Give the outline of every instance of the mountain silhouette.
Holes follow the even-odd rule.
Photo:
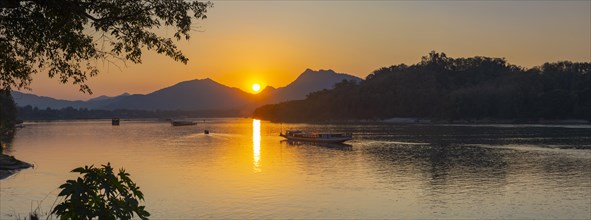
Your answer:
[[[99,109],[99,108],[108,104],[120,98],[131,95],[128,93],[124,93],[118,96],[101,96],[91,99],[87,101],[77,100],[73,101],[69,100],[57,99],[49,97],[25,93],[17,91],[12,91],[12,95],[14,99],[18,106],[26,106],[28,105],[42,109],[50,108],[55,109],[59,109],[68,107],[79,108]]]
[[[325,89],[332,89],[336,83],[338,83],[344,80],[360,82],[362,79],[354,76],[342,73],[337,73],[331,69],[325,70],[314,71],[310,69],[306,69],[299,77],[288,85],[287,86],[275,89],[271,87],[268,91],[262,91],[267,92],[269,97],[266,104],[276,103],[291,100],[296,100],[305,99],[309,93],[319,91]]]
[[[113,97],[109,96],[101,95],[103,96],[96,97],[88,100],[88,102],[101,101],[117,98],[118,96],[114,96]],[[126,92],[120,95],[118,95],[122,97],[132,95]]]
[[[314,71],[308,68],[293,82],[284,87],[276,88],[268,86],[257,94],[248,93],[236,88],[228,87],[208,78],[184,81],[148,94],[131,94],[126,93],[113,97],[101,96],[85,101],[76,101],[62,100],[17,92],[12,92],[18,106],[30,105],[34,107],[59,109],[67,107],[112,110],[120,109],[137,110],[236,110],[251,111],[264,104],[268,104],[291,100],[304,99],[309,93],[326,89],[331,89],[335,84],[344,80],[362,81],[357,77],[328,70]]]
[[[84,101],[78,100],[75,101],[58,99],[53,98],[44,96],[40,96],[32,94],[25,93],[17,91],[11,91],[14,100],[18,106],[26,106],[28,105],[42,109],[50,108],[55,109],[59,109],[67,107],[72,107],[76,108],[85,107],[86,103]]]
[[[101,107],[103,109],[155,110],[207,110],[238,109],[248,105],[253,95],[245,92],[236,88],[233,88],[220,84],[208,78],[207,79],[184,81],[163,89],[144,95],[132,95],[119,98],[108,105]]]

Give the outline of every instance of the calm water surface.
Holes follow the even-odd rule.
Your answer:
[[[547,126],[480,125],[476,126],[426,125],[334,125],[277,124],[246,119],[207,119],[196,126],[174,127],[162,121],[122,121],[121,126],[112,126],[105,120],[28,123],[3,150],[8,154],[35,164],[35,168],[22,171],[0,182],[0,219],[22,217],[38,206],[42,212],[49,212],[56,199],[59,185],[77,176],[69,171],[78,166],[110,163],[116,168],[124,167],[144,193],[146,206],[154,219],[185,218],[478,218],[591,218],[591,125]],[[283,142],[278,133],[283,129],[353,132],[355,139],[347,145],[327,146]],[[211,130],[209,135],[202,134],[204,129]]]

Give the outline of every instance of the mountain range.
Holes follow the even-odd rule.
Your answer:
[[[267,87],[257,94],[248,93],[236,88],[226,86],[208,78],[185,81],[176,84],[147,94],[132,94],[124,93],[115,97],[101,96],[85,101],[78,101],[64,100],[13,91],[13,97],[18,106],[30,106],[42,109],[48,108],[57,109],[68,107],[110,110],[120,109],[139,110],[236,110],[238,109],[250,111],[261,105],[277,103],[290,100],[304,99],[309,93],[326,89],[331,89],[336,83],[346,80],[360,81],[363,79],[347,74],[337,73],[332,70],[324,70],[314,71],[308,68],[295,80],[288,85],[280,88]]]

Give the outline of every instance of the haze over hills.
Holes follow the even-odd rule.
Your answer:
[[[112,96],[113,97],[104,95],[101,96],[87,100],[90,101],[98,101],[112,99],[118,97],[118,96]],[[126,92],[120,95],[119,96],[127,96],[132,95]]]
[[[129,96],[129,93],[124,93],[118,96],[108,97],[110,96],[100,96],[86,101],[78,100],[73,101],[71,100],[56,99],[54,98],[25,93],[17,91],[12,91],[12,95],[14,99],[18,106],[25,106],[29,105],[41,109],[51,108],[52,109],[59,109],[68,107],[79,108],[99,109],[99,108],[108,104],[117,99],[122,97]]]
[[[70,106],[75,108],[79,108],[85,104],[85,101],[79,101],[81,100],[74,101],[58,99],[53,98],[44,96],[40,96],[32,94],[25,93],[17,91],[11,91],[14,100],[18,106],[26,106],[28,105],[42,109],[49,108],[55,109],[64,108]]]
[[[49,108],[58,109],[67,107],[97,109],[112,110],[118,109],[141,110],[233,110],[239,109],[249,111],[263,104],[270,104],[290,100],[304,99],[309,93],[326,89],[331,89],[335,84],[344,80],[362,81],[362,79],[347,74],[337,73],[332,70],[323,70],[315,71],[307,69],[295,80],[287,86],[278,88],[268,87],[258,94],[247,93],[239,89],[226,86],[207,78],[205,79],[184,81],[148,94],[135,94],[131,95],[127,93],[114,97],[102,96],[85,101],[77,101],[63,100],[23,93],[15,91],[13,95],[18,106],[24,106],[28,105],[42,109]]]

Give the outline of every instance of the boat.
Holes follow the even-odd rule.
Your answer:
[[[292,141],[316,142],[321,143],[341,143],[352,139],[352,133],[311,133],[305,132],[298,130],[286,130],[285,133],[280,132],[280,136]]]
[[[171,121],[172,126],[185,126],[196,125],[197,123],[192,121],[178,120],[175,120]]]
[[[352,145],[345,143],[337,143],[317,142],[300,141],[288,140],[281,140],[280,143],[285,143],[290,146],[315,146],[322,147],[339,150],[352,150]]]

